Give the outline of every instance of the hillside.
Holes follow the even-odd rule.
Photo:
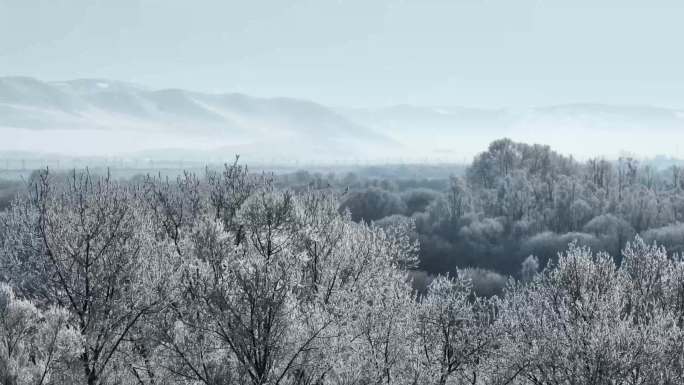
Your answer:
[[[101,79],[85,79],[57,82],[47,82],[25,77],[0,77],[0,134],[5,140],[0,141],[0,151],[50,152],[76,156],[103,155],[205,160],[228,159],[238,152],[251,161],[292,160],[319,161],[352,160],[444,160],[466,162],[480,149],[496,138],[507,137],[520,141],[548,143],[561,152],[583,157],[599,154],[613,158],[624,152],[647,156],[666,154],[683,157],[678,144],[684,141],[684,110],[657,107],[590,104],[572,104],[514,109],[497,109],[400,105],[377,108],[333,108],[310,101],[290,98],[263,98],[234,93],[215,94],[176,89],[156,90],[133,84]]]
[[[375,146],[391,146],[392,141],[368,128],[353,122],[324,106],[312,102],[287,98],[256,98],[240,94],[209,94],[176,89],[154,90],[127,83],[93,79],[58,82],[46,82],[24,77],[0,77],[0,133],[13,140],[4,142],[4,150],[47,151],[62,153],[93,154],[152,151],[175,149],[220,152],[240,151],[244,154],[256,157],[291,157],[306,152],[317,158],[312,152],[320,152],[321,157],[359,156]]]

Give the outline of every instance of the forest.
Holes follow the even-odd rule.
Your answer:
[[[217,170],[185,172],[176,177],[149,174],[123,179],[85,170],[67,172],[35,171],[25,182],[3,184],[0,220],[0,385],[55,384],[201,384],[306,385],[341,384],[545,384],[683,384],[684,371],[684,263],[679,254],[684,246],[684,182],[678,165],[659,169],[626,156],[615,161],[596,158],[581,162],[540,145],[528,145],[503,139],[494,142],[463,170],[372,170],[344,173],[300,172],[281,174],[253,172],[237,161]]]
[[[613,161],[597,157],[582,162],[555,152],[548,146],[517,143],[508,138],[495,141],[466,168],[453,168],[450,173],[406,169],[383,173],[378,170],[368,170],[360,175],[354,173],[325,175],[302,172],[280,177],[283,186],[297,189],[326,186],[340,192],[341,210],[349,210],[353,221],[373,222],[383,228],[408,219],[416,225],[412,236],[420,242],[419,269],[430,276],[448,273],[454,275],[458,269],[472,276],[475,285],[482,294],[500,293],[509,276],[520,278],[522,264],[532,255],[542,268],[571,242],[609,253],[620,263],[624,246],[638,234],[648,245],[655,242],[667,248],[670,253],[681,253],[684,248],[684,170],[676,162],[641,162],[634,157],[625,156]]]

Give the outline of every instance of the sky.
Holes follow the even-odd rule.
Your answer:
[[[371,107],[401,104],[489,107],[520,107],[583,102],[684,107],[684,51],[681,47],[684,34],[684,0],[245,0],[0,0],[0,76],[23,75],[52,81],[79,78],[106,78],[138,83],[156,88],[180,88],[214,92],[240,92],[258,96],[286,96],[308,99],[335,106]]]

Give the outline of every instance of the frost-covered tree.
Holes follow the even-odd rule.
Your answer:
[[[162,304],[167,293],[167,279],[169,275],[171,248],[157,241],[152,230],[153,223],[141,204],[137,188],[115,182],[109,176],[101,177],[75,172],[66,180],[58,180],[44,171],[31,183],[29,196],[17,201],[2,220],[3,236],[0,254],[4,274],[14,288],[24,297],[32,299],[40,307],[58,306],[68,313],[67,322],[82,335],[83,349],[80,359],[87,384],[97,384],[115,375],[112,371],[118,355],[128,341],[131,332]]]
[[[539,270],[539,261],[537,257],[533,255],[529,255],[523,262],[521,265],[520,273],[520,277],[523,282],[528,282],[532,281],[532,280]]]
[[[473,384],[486,383],[486,364],[490,356],[494,352],[498,339],[493,323],[495,314],[493,306],[487,299],[473,299],[471,284],[467,279],[460,277],[453,279],[446,277],[441,277],[434,280],[429,286],[427,295],[417,304],[418,310],[417,325],[418,351],[419,364],[423,372],[420,383],[441,385],[453,383]]]
[[[42,311],[29,301],[16,298],[12,289],[7,284],[0,284],[0,382],[4,385],[32,385],[78,383],[82,381],[82,372],[77,364],[83,348],[80,334],[68,325],[69,314],[64,310],[54,307]]]
[[[170,238],[183,262],[173,301],[157,317],[157,338],[166,369],[179,377],[207,384],[220,384],[234,382],[260,384],[311,383],[330,378],[343,378],[362,383],[367,379],[393,378],[406,349],[403,343],[408,337],[410,308],[412,294],[404,268],[415,264],[415,245],[410,236],[412,229],[403,225],[386,229],[352,222],[350,218],[339,213],[334,197],[315,193],[295,194],[274,189],[268,178],[251,179],[245,170],[231,166],[209,184],[209,196],[200,197],[197,214],[181,214],[177,203],[174,210],[154,209],[163,216],[157,222],[172,224],[159,229]],[[163,207],[166,200],[180,202],[180,189],[164,189],[157,194],[151,194],[152,207]]]
[[[625,268],[618,268],[608,254],[594,254],[589,249],[572,245],[567,253],[561,255],[557,265],[546,270],[527,285],[514,286],[500,304],[499,327],[506,331],[506,336],[502,341],[499,380],[515,378],[520,384],[667,384],[674,383],[680,359],[673,346],[680,346],[681,332],[670,309],[655,306],[654,298],[665,301],[665,295],[657,294],[661,274],[666,274],[667,257],[637,241],[636,247],[629,246],[625,252],[629,256]],[[638,264],[644,268],[633,269]],[[637,269],[642,276],[635,276]]]

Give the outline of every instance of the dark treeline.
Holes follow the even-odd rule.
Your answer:
[[[684,247],[684,172],[676,165],[661,170],[630,157],[623,157],[616,161],[596,158],[581,162],[554,152],[547,146],[516,143],[508,139],[494,141],[464,172],[455,169],[452,178],[424,178],[418,177],[370,178],[351,173],[344,175],[313,175],[303,172],[282,177],[283,184],[290,186],[332,186],[345,193],[342,197],[342,210],[348,209],[355,221],[373,221],[382,226],[401,221],[406,217],[413,219],[420,244],[420,268],[432,275],[455,272],[457,268],[473,267],[483,269],[477,273],[501,284],[506,281],[493,272],[519,277],[522,263],[531,255],[537,256],[542,267],[573,241],[614,255],[619,263],[624,245],[638,233],[647,242],[657,241],[673,252],[681,252]]]

